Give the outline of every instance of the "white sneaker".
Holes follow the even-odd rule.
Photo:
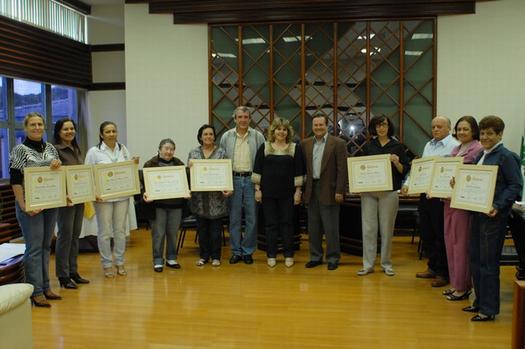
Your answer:
[[[364,276],[366,275],[374,272],[374,269],[371,268],[369,269],[364,268],[360,270],[357,273],[358,276]]]
[[[198,266],[204,266],[207,262],[208,264],[208,261],[201,258],[202,259],[200,259],[195,263],[197,267]]]
[[[212,266],[216,267],[221,265],[221,263],[219,259],[213,259],[211,263]]]
[[[268,266],[273,268],[274,267],[276,266],[276,258],[268,258],[267,260],[267,264]]]
[[[386,268],[385,270],[384,268],[384,273],[388,276],[394,276],[395,274],[394,270],[391,268]]]
[[[288,268],[293,266],[294,265],[294,261],[293,257],[286,257],[285,260],[285,266],[288,267]]]

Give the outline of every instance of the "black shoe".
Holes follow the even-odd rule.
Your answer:
[[[525,271],[524,269],[520,269],[516,272],[515,276],[517,280],[525,280]]]
[[[474,313],[474,312],[478,312],[479,311],[479,307],[472,306],[468,306],[463,308],[462,307],[462,311]]]
[[[495,319],[495,315],[482,315],[478,314],[471,318],[471,321],[474,322],[481,322],[494,321]]]
[[[338,263],[336,262],[328,262],[327,267],[328,270],[336,270],[338,267]]]
[[[170,264],[167,262],[166,261],[166,266],[170,268],[177,269],[181,269],[181,265],[177,262],[172,264]]]
[[[236,264],[241,261],[242,257],[239,255],[232,255],[229,261],[230,264]]]
[[[457,301],[464,300],[468,299],[472,291],[468,290],[463,293],[464,294],[458,295],[454,295],[456,294],[452,293],[446,296],[447,300],[453,301]]]
[[[159,273],[163,271],[163,267],[161,266],[154,266],[154,271]]]
[[[312,268],[318,266],[322,264],[322,261],[314,261],[312,260],[310,261],[305,264],[305,268]]]
[[[90,281],[81,277],[78,273],[73,273],[75,274],[70,274],[70,278],[77,284],[88,284]]]
[[[244,255],[243,258],[244,263],[247,264],[253,264],[254,262],[253,257],[252,259],[252,255]]]
[[[59,278],[59,281],[60,287],[68,289],[78,289],[78,286],[69,278]]]

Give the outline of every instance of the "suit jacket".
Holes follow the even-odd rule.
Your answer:
[[[336,204],[335,197],[335,193],[343,194],[346,192],[347,182],[347,158],[346,143],[341,139],[328,134],[322,158],[320,176],[320,203],[327,205],[331,205]],[[301,142],[301,146],[306,164],[306,176],[304,196],[305,203],[308,204],[312,195],[313,153],[313,137],[309,137]]]

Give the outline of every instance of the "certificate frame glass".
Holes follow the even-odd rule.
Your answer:
[[[26,210],[29,211],[40,210],[50,208],[62,207],[67,205],[66,190],[66,178],[64,168],[52,169],[49,167],[26,167],[24,170],[24,193]],[[52,188],[42,188],[43,183],[48,183]]]
[[[492,207],[498,170],[498,166],[492,165],[479,165],[469,164],[459,166],[456,172],[454,189],[452,195],[450,207],[455,208],[485,213],[489,213]]]
[[[232,163],[230,159],[193,159],[190,168],[190,172],[191,192],[217,191],[233,191],[233,182]],[[203,176],[207,173],[209,174],[213,172],[217,176]],[[211,178],[215,179],[215,183],[207,183]]]
[[[95,189],[95,185],[93,175],[93,169],[91,165],[72,165],[70,166],[64,166],[66,173],[66,182],[68,197],[72,204],[84,203],[96,200]]]
[[[412,161],[410,175],[410,180],[408,188],[408,194],[410,195],[415,194],[428,193],[430,187],[435,160],[441,157],[425,157],[423,158],[415,159]]]
[[[158,200],[176,198],[182,198],[190,196],[190,195],[185,166],[166,166],[164,167],[147,167],[143,168],[143,171],[145,190],[148,196],[148,200]],[[162,179],[169,180],[168,186],[159,185],[154,182]],[[174,190],[173,183],[177,178],[182,187],[178,190]]]
[[[96,194],[101,200],[106,200],[130,196],[140,193],[140,185],[138,173],[138,168],[134,161],[130,160],[131,161],[126,161],[107,164],[97,164],[93,166],[93,171],[95,179]],[[109,182],[108,178],[112,178],[114,181],[118,179],[115,175],[123,176],[121,182],[112,186],[107,182]],[[129,178],[125,178],[127,174]]]
[[[431,182],[429,189],[429,196],[437,198],[451,198],[453,189],[450,185],[450,181],[452,177],[456,174],[457,167],[463,164],[464,157],[459,156],[457,157],[445,157],[437,158],[434,164]]]
[[[354,157],[347,158],[348,177],[350,192],[353,193],[371,192],[382,191],[391,191],[393,187],[392,176],[392,169],[390,157],[390,154],[383,154],[379,155]]]

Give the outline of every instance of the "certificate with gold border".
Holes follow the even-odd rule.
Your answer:
[[[191,160],[190,173],[191,191],[201,192],[206,191],[232,191],[233,187],[232,164],[230,159],[196,159]]]
[[[450,185],[451,180],[455,175],[458,166],[463,164],[463,157],[443,157],[435,160],[429,194],[431,197],[442,198],[450,198],[452,194],[452,188]]]
[[[66,193],[66,182],[65,171],[62,167],[57,169],[52,170],[48,167],[26,167],[24,170],[24,184],[25,202],[26,210],[30,211],[49,208],[53,208],[65,206],[67,205]]]
[[[410,179],[408,191],[408,194],[413,194],[428,193],[431,183],[434,165],[436,159],[441,157],[423,157],[425,158],[414,159],[411,166]]]
[[[190,193],[186,173],[186,166],[167,166],[165,167],[151,167],[143,168],[144,182],[147,195],[149,200],[156,200],[189,197]]]
[[[93,166],[95,181],[96,195],[102,199],[105,200],[129,196],[140,193],[140,186],[137,166],[134,161],[129,161],[119,162],[108,164],[98,164]]]
[[[384,154],[382,155],[377,155],[357,157],[352,157],[347,159],[348,176],[350,192],[355,193],[383,191],[391,191],[393,187],[392,178],[392,169],[390,157],[390,154]]]
[[[454,187],[450,207],[455,208],[485,213],[488,213],[492,208],[493,201],[496,182],[498,170],[498,166],[490,165],[471,165],[460,165],[456,171]]]
[[[69,198],[73,204],[88,202],[96,200],[95,191],[95,185],[93,175],[93,170],[91,165],[75,165],[71,166],[63,166],[66,172],[66,177],[67,193]]]

